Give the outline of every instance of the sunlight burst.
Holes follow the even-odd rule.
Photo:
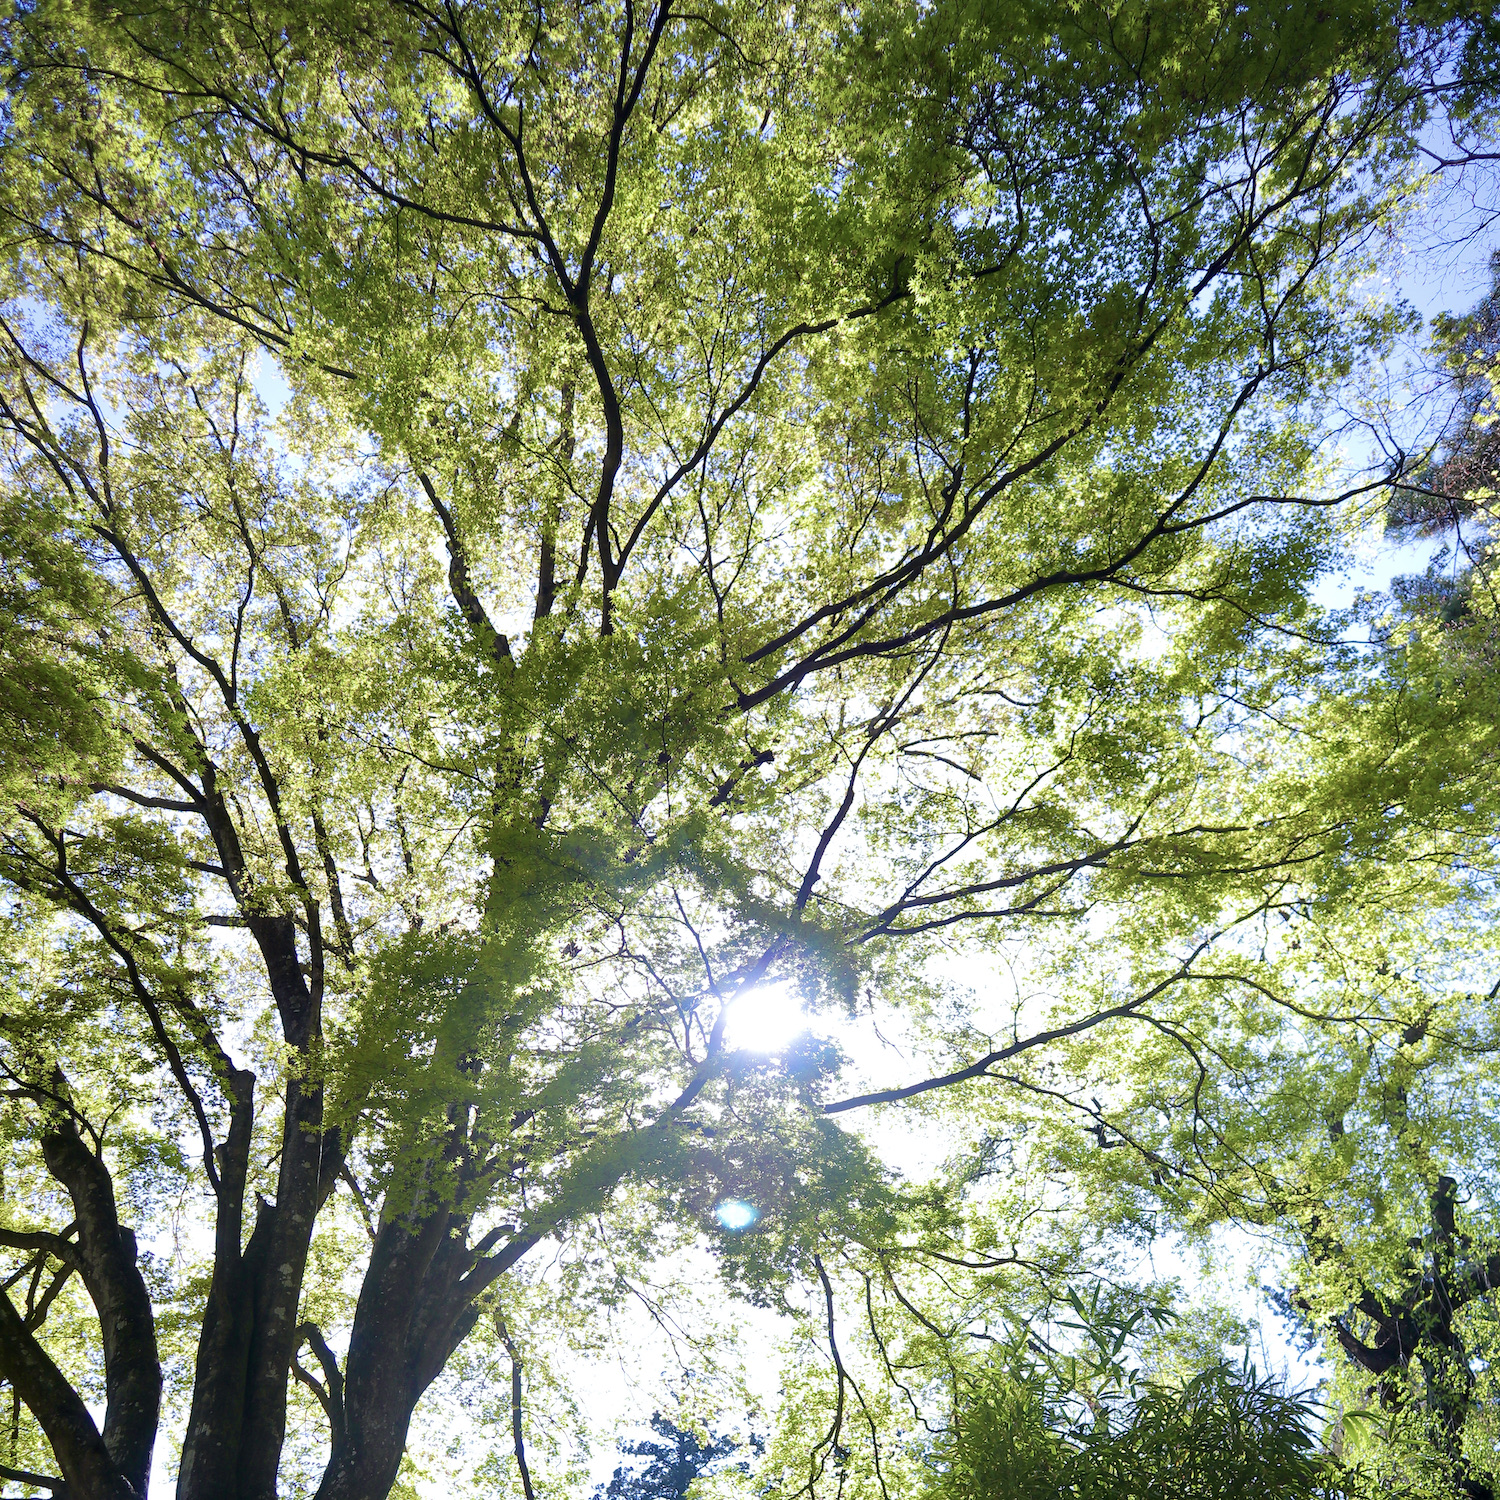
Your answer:
[[[725,1030],[724,1043],[728,1050],[775,1055],[807,1031],[808,1021],[800,994],[787,980],[756,986],[737,997],[730,1005]]]

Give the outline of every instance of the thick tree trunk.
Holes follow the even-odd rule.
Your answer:
[[[323,1129],[322,1087],[305,1088],[295,1075],[287,1080],[277,1203],[260,1202],[249,1242],[240,1247],[253,1106],[253,1074],[236,1074],[230,1138],[220,1152],[221,1178],[213,1275],[198,1347],[193,1397],[179,1474],[178,1500],[274,1500],[285,1430],[288,1377],[297,1339],[297,1314],[315,1215],[338,1168],[336,1151]]]
[[[238,1495],[244,1500],[275,1500],[279,1459],[285,1436],[287,1396],[290,1368],[296,1345],[300,1297],[320,1194],[319,1190],[324,1144],[322,1087],[304,1088],[295,1076],[286,1085],[287,1105],[276,1206],[269,1214],[265,1257],[253,1282],[253,1313]]]
[[[192,1403],[181,1458],[177,1493],[181,1500],[228,1500],[239,1494],[240,1464],[254,1319],[254,1289],[268,1257],[267,1215],[275,1211],[264,1207],[247,1244],[240,1251],[238,1220],[232,1225],[235,1246],[226,1254],[222,1241],[215,1262],[198,1345]]]
[[[345,1370],[342,1442],[335,1442],[316,1500],[384,1500],[396,1480],[415,1406],[454,1350],[470,1332],[478,1316],[459,1284],[474,1259],[466,1244],[467,1221],[442,1209],[423,1217],[416,1211],[381,1218],[356,1309]]]
[[[136,1489],[115,1464],[84,1402],[25,1325],[6,1294],[0,1290],[0,1375],[11,1385],[39,1423],[52,1448],[67,1488],[68,1500],[140,1500],[145,1488]]]
[[[48,1234],[42,1247],[62,1259],[80,1274],[100,1320],[107,1408],[102,1434],[83,1401],[8,1298],[0,1291],[0,1373],[36,1418],[51,1445],[71,1500],[138,1500],[146,1494],[159,1414],[162,1381],[151,1302],[138,1266],[134,1234],[119,1222],[113,1182],[105,1165],[80,1140],[73,1119],[59,1111],[41,1138],[46,1167],[70,1195],[78,1231],[76,1243]],[[62,1096],[66,1086],[59,1080],[55,1096]]]
[[[159,1417],[162,1381],[151,1300],[138,1266],[135,1235],[119,1223],[112,1178],[102,1162],[83,1145],[69,1120],[47,1134],[42,1141],[44,1159],[50,1171],[69,1191],[79,1229],[77,1265],[100,1322],[105,1369],[106,1411],[102,1440],[107,1454],[121,1476],[138,1495],[146,1494]]]

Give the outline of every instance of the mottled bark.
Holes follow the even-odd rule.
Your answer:
[[[99,1318],[106,1382],[106,1410],[102,1441],[110,1461],[135,1493],[146,1494],[159,1416],[162,1380],[152,1304],[137,1263],[135,1235],[119,1222],[112,1179],[103,1162],[83,1145],[71,1121],[64,1120],[42,1138],[43,1155],[50,1172],[69,1192],[78,1226],[76,1264]]]
[[[0,1376],[10,1383],[40,1425],[51,1446],[67,1488],[68,1500],[139,1500],[145,1491],[136,1489],[118,1468],[85,1404],[25,1324],[6,1294],[0,1291]]]
[[[388,1206],[380,1221],[356,1309],[343,1378],[343,1434],[334,1443],[316,1500],[384,1500],[396,1479],[416,1404],[478,1320],[475,1296],[537,1244],[535,1234],[516,1235],[496,1255],[485,1255],[486,1239],[471,1247],[467,1242],[468,1218],[440,1206],[424,1213],[420,1204],[399,1212]]]
[[[198,1347],[192,1406],[185,1438],[177,1494],[183,1500],[274,1500],[279,1459],[285,1435],[288,1378],[297,1341],[297,1314],[315,1215],[339,1171],[338,1145],[324,1132],[322,1088],[304,1088],[297,1078],[288,1079],[277,1202],[259,1201],[253,1230],[241,1250],[254,1080],[249,1073],[236,1075],[237,1096],[229,1139],[220,1151],[221,1183],[213,1274]]]

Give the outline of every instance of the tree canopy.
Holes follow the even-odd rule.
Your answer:
[[[777,1429],[753,1482],[779,1494],[875,1493],[930,1468],[973,1375],[968,1345],[1159,1234],[1248,1225],[1310,1248],[1300,1296],[1319,1326],[1403,1270],[1413,1215],[1474,1241],[1492,1159],[1489,863],[1495,825],[1493,676],[1415,616],[1356,649],[1309,596],[1357,517],[1432,481],[1428,456],[1360,475],[1336,451],[1350,382],[1408,321],[1369,279],[1418,196],[1424,131],[1474,138],[1493,99],[1493,19],[1446,3],[742,5],[365,2],[139,7],[40,0],[4,12],[1,130],[0,876],[4,889],[0,1374],[13,1399],[5,1477],[77,1499],[143,1497],[162,1449],[181,1498],[376,1500],[408,1486],[418,1403],[466,1402],[498,1455],[475,1483],[570,1493],[560,1427],[527,1416],[547,1390],[547,1340],[595,1327],[644,1275],[707,1248],[726,1296],[803,1313]],[[1255,1407],[1261,1387],[1215,1385],[1216,1355],[1135,1410],[1140,1434]],[[796,998],[809,1029],[769,1053],[736,1037],[772,993]],[[904,1173],[880,1143],[905,1121],[944,1140],[940,1168]],[[1454,1431],[1431,1451],[1443,1482],[1489,1483]],[[752,1228],[715,1219],[728,1198],[752,1206]]]

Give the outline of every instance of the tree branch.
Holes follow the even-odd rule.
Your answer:
[[[1216,933],[1201,942],[1177,970],[1140,995],[1119,1005],[1100,1010],[1064,1026],[1044,1031],[990,1052],[964,1068],[908,1085],[864,1094],[823,1106],[822,1112],[830,1115],[876,1104],[897,1102],[934,1090],[948,1087],[986,1075],[993,1065],[1036,1048],[1083,1033],[1112,1019],[1130,1016],[1173,985],[1191,976],[1191,963],[1220,935]]]
[[[45,1488],[55,1492],[65,1489],[67,1483],[60,1478],[42,1475],[0,1464],[0,1478],[23,1484],[35,1488]]]
[[[36,1419],[53,1450],[68,1490],[93,1500],[139,1500],[139,1493],[117,1468],[85,1404],[16,1311],[8,1295],[0,1291],[0,1372]],[[46,1487],[56,1489],[50,1480],[39,1481]]]
[[[508,1354],[511,1365],[511,1402],[513,1447],[523,1489],[525,1500],[534,1500],[533,1484],[525,1453],[523,1418],[522,1362],[502,1316],[496,1311],[496,1329]]]
[[[416,475],[442,525],[449,552],[448,578],[450,590],[481,648],[501,667],[512,665],[512,650],[507,637],[496,629],[472,586],[467,552],[451,512],[439,496],[433,482],[425,472],[417,470]]]

